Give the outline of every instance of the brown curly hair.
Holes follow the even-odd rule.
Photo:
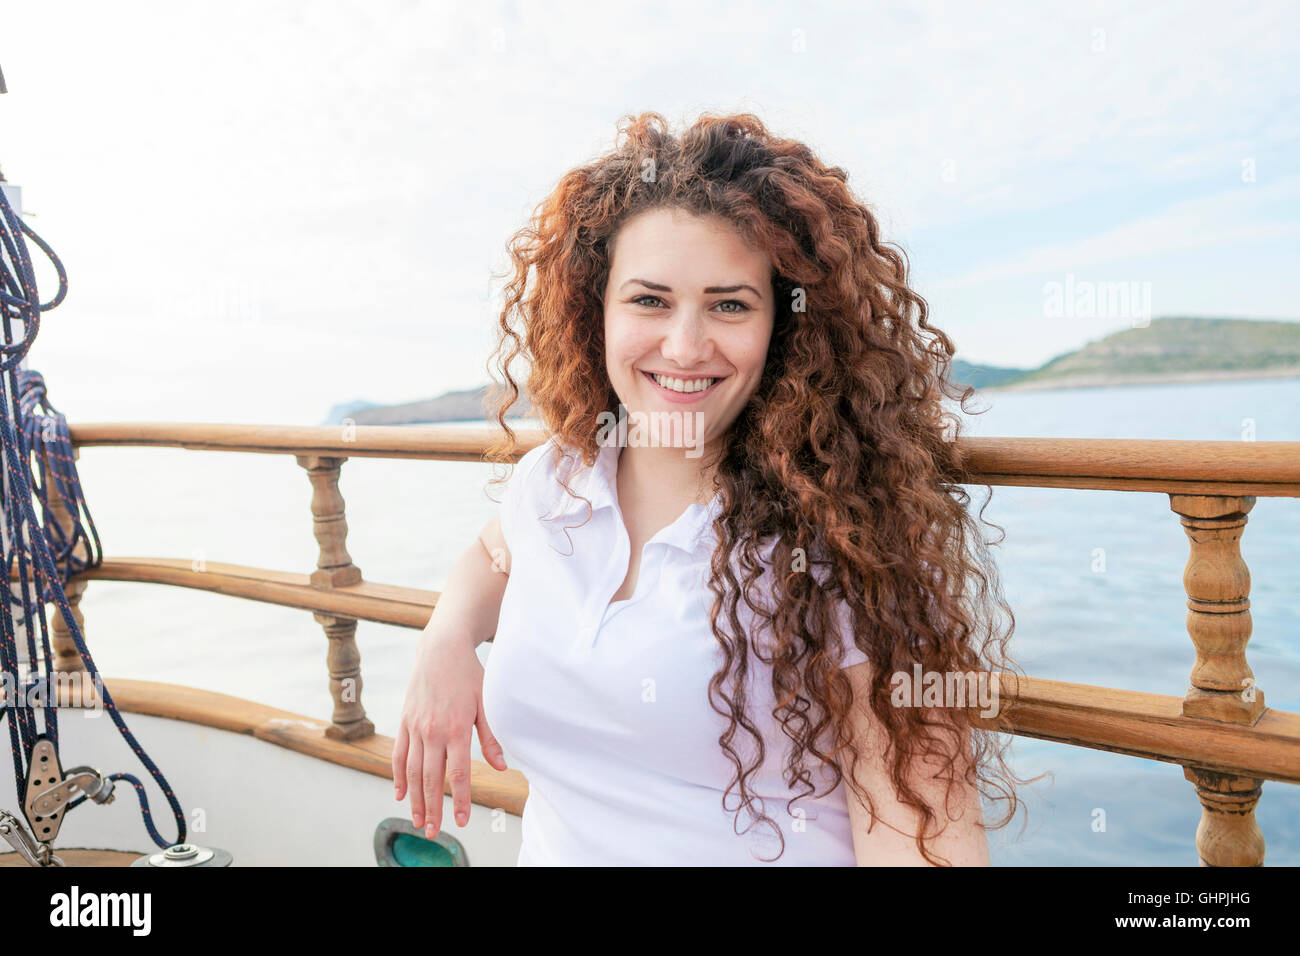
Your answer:
[[[850,191],[844,169],[825,165],[800,141],[775,137],[754,114],[704,115],[676,138],[658,112],[623,117],[613,151],[566,174],[507,245],[512,266],[489,370],[498,385],[494,414],[504,433],[486,454],[488,461],[509,461],[518,445],[504,415],[521,394],[510,367],[522,353],[529,366],[526,391],[543,429],[592,465],[598,452],[598,416],[620,408],[604,359],[603,299],[616,235],[627,220],[652,208],[670,208],[729,221],[744,239],[771,256],[776,312],[765,369],[754,393],[725,436],[716,471],[722,504],[708,586],[715,596],[709,622],[726,660],[709,684],[710,704],[730,723],[718,742],[736,769],[722,804],[736,787],[753,820],[771,825],[785,846],[780,827],[753,804],[746,783],[764,761],[764,740],[744,711],[750,641],[734,639],[718,625],[723,613],[733,634],[744,634],[736,606],[741,597],[776,641],[770,664],[776,718],[793,744],[784,769],[787,785],[815,792],[804,758],[810,752],[841,781],[840,753],[850,754],[848,782],[878,822],[854,771],[860,755],[849,726],[854,690],[840,667],[835,625],[841,601],[851,610],[855,644],[874,662],[869,708],[888,734],[892,782],[900,802],[922,814],[916,845],[926,861],[938,865],[923,838],[938,817],[907,781],[914,756],[943,758],[950,799],[961,749],[961,777],[989,799],[1009,801],[1006,816],[989,829],[1004,827],[1017,812],[1016,781],[1002,755],[1011,737],[973,725],[966,707],[901,707],[891,704],[891,673],[1019,671],[1005,654],[1015,621],[961,484],[971,483],[954,442],[961,422],[941,409],[942,396],[958,397],[963,409],[974,388],[959,389],[948,377],[955,346],[927,321],[926,301],[908,287],[906,253],[880,238],[876,218]],[[769,565],[794,571],[775,575],[771,608],[751,600],[750,588],[763,571],[762,540],[774,539]],[[746,769],[732,743],[739,725],[757,740],[758,761]],[[815,554],[823,577],[796,572],[796,561]],[[1005,612],[1010,625],[999,634],[991,608]],[[831,754],[818,747],[828,726],[835,736]]]

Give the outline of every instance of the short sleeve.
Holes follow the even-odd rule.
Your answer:
[[[837,588],[832,591],[837,596],[833,598],[831,612],[837,633],[826,636],[825,644],[829,650],[838,639],[842,650],[841,670],[869,660],[869,656],[858,648],[854,639],[852,610],[847,600],[840,595]],[[764,580],[766,584],[764,600],[770,605],[774,582],[772,563],[775,542],[774,538],[765,542],[760,548],[761,558],[766,565]],[[830,569],[825,562],[812,561],[804,570],[811,572],[822,589],[830,589],[828,582],[831,578]],[[765,623],[762,628],[764,636],[764,651],[771,653],[771,627]],[[741,570],[737,567],[737,574],[742,575]]]
[[[522,456],[515,464],[504,491],[499,513],[502,532],[507,548],[513,555],[516,551],[517,535],[526,518],[526,507],[531,497],[528,491],[532,484],[530,477],[537,469],[538,465],[551,450],[551,441],[540,444]]]

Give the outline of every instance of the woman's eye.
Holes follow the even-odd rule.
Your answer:
[[[735,308],[722,310],[726,313],[735,314],[749,310],[749,306],[745,303],[739,300],[728,300],[718,304],[721,306],[735,306]],[[636,297],[631,300],[632,304],[641,305],[645,305],[645,300],[649,300],[660,305],[664,305],[663,301],[660,297],[648,294],[644,294]]]

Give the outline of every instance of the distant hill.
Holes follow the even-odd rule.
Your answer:
[[[355,422],[355,416],[368,409],[383,408],[381,404],[364,401],[355,401],[349,403],[337,404],[331,408],[324,424],[340,424],[345,419],[352,418]]]
[[[953,358],[951,378],[962,386],[968,385],[980,389],[994,387],[1020,378],[1026,373],[1025,369],[974,364]]]
[[[486,401],[491,390],[489,385],[480,388],[448,392],[438,397],[414,402],[387,406],[361,402],[334,406],[325,424],[340,424],[345,416],[358,425],[416,424],[487,419]],[[526,393],[521,390],[521,395],[505,416],[508,420],[526,416],[532,409]]]
[[[1300,376],[1300,322],[1181,317],[1165,317],[1152,320],[1148,327],[1122,330],[1055,358],[997,386],[1018,390]]]
[[[1148,327],[1125,329],[1054,358],[1033,370],[968,363],[957,358],[953,362],[952,377],[957,383],[983,390],[1018,390],[1300,376],[1300,322],[1184,317],[1164,317],[1152,320]],[[361,425],[433,423],[453,421],[486,420],[485,403],[491,387],[448,392],[436,398],[396,405],[381,405],[359,401],[334,406],[325,424],[339,424],[345,417]],[[506,416],[511,419],[527,416],[532,408],[524,392]]]

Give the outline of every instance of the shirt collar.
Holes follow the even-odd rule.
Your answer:
[[[560,474],[574,491],[590,501],[593,518],[595,513],[605,509],[615,509],[617,505],[617,470],[620,448],[617,444],[599,445],[596,460],[592,466],[584,466],[577,451],[565,450],[567,461],[562,461]],[[677,520],[654,535],[650,541],[661,541],[689,553],[708,553],[715,546],[716,536],[712,532],[712,524],[722,509],[722,495],[719,491],[708,504],[691,503]],[[582,500],[570,496],[556,481],[556,490],[561,501],[541,520],[558,531],[568,519],[576,516],[580,523],[587,513],[587,506]]]

